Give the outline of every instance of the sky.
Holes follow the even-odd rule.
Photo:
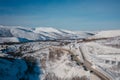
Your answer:
[[[52,27],[60,29],[77,30],[82,30],[86,31],[91,30],[107,30],[116,29],[120,29],[120,0],[0,0],[0,25],[11,26],[15,26],[34,27]]]

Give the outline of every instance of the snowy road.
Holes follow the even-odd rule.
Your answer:
[[[84,66],[90,71],[91,71],[96,75],[102,79],[100,80],[113,80],[111,78],[100,72],[93,67],[92,68],[92,63],[87,60],[84,55],[84,53],[81,48],[80,46],[79,49],[80,51],[84,61],[83,66]]]

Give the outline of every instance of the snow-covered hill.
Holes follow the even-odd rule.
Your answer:
[[[120,36],[120,30],[116,30],[100,31],[96,32],[86,31],[72,31],[60,29],[56,29],[51,27],[41,27],[31,28],[27,27],[13,26],[14,27],[10,26],[0,26],[0,43],[7,42],[24,42],[29,41],[44,40],[50,40],[65,39],[69,40],[70,39],[75,39],[88,38],[92,39],[101,38],[106,38]]]
[[[89,38],[107,38],[120,36],[120,30],[109,30],[105,31],[100,31],[95,35]]]
[[[90,36],[91,36],[91,35],[85,32],[77,32],[65,30],[61,30],[50,27],[46,28],[47,27],[32,28],[28,28],[17,26],[18,27],[4,26],[0,26],[0,37],[1,41],[0,39],[1,42],[9,40],[9,42],[12,41],[12,42],[16,42],[20,41],[20,42],[35,40],[49,40],[64,39],[75,39],[84,38]]]

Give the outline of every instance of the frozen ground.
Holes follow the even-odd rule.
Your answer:
[[[2,70],[0,77],[1,80],[6,80],[6,77],[2,77],[2,75],[5,76],[7,75],[7,79],[10,80],[18,80],[22,79],[35,80],[41,79],[46,80],[47,77],[47,80],[51,80],[52,79],[57,78],[60,80],[68,79],[69,80],[74,80],[71,78],[79,78],[79,79],[84,76],[87,76],[87,72],[83,69],[83,67],[78,65],[77,62],[72,59],[72,55],[74,55],[72,51],[71,52],[68,45],[66,49],[65,46],[60,46],[60,42],[32,42],[30,43],[14,45],[1,45],[1,50],[0,57],[1,55],[0,61],[1,59],[0,68],[1,72]],[[40,69],[38,70],[36,72],[36,69]],[[13,76],[17,76],[15,77],[13,79]],[[3,66],[8,65],[5,67]],[[13,70],[14,72],[14,73],[12,72]],[[16,62],[19,61],[21,62]],[[12,66],[12,70],[11,68]],[[26,72],[27,70],[27,74]],[[17,68],[14,68],[15,67]],[[41,72],[38,72],[39,71]],[[49,78],[51,79],[48,79]]]
[[[8,33],[9,28],[1,28],[2,31],[1,34],[2,35],[0,39],[3,41],[1,41],[0,48],[0,80],[120,80],[120,39],[119,34],[111,35],[113,36],[108,36],[109,32],[109,31],[105,32],[104,36],[100,35],[98,38],[98,34],[102,34],[104,32],[99,32],[99,33],[95,35],[91,33],[86,33],[90,35],[90,39],[88,35],[87,38],[83,39],[84,38],[80,39],[77,38],[76,40],[66,39],[61,38],[61,40],[57,40],[53,41],[49,40],[45,41],[30,42],[20,43],[12,43],[10,44],[8,43],[15,40],[15,42],[20,41],[15,37],[11,34],[10,30]],[[55,37],[55,35],[53,36],[53,32],[56,33],[62,34],[62,35],[67,33],[73,34],[78,36],[78,33],[79,33],[79,37],[80,36],[84,34],[86,37],[86,34],[82,33],[77,32],[77,33],[71,31],[54,29],[52,28],[47,28],[44,32],[43,28],[36,28],[38,29],[33,29],[33,32],[36,32],[37,34],[42,32],[45,35],[51,37]],[[32,34],[30,29],[24,29],[24,31],[29,30],[26,32],[28,32],[26,36],[23,37],[25,38],[29,33]],[[90,40],[91,36],[97,36],[96,39],[91,38],[93,39]],[[6,39],[7,43],[1,43],[5,41]],[[105,37],[103,36],[107,37],[104,39],[99,39]],[[21,33],[21,27],[20,30],[17,28]],[[31,36],[30,36],[26,38],[31,38]],[[46,34],[45,31],[49,33]],[[2,33],[7,33],[8,34],[4,34]],[[118,29],[116,33],[118,33]]]

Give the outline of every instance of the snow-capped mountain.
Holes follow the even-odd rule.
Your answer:
[[[24,42],[29,41],[44,40],[51,40],[64,39],[62,40],[66,39],[64,40],[68,39],[66,40],[73,39],[79,39],[83,38],[81,39],[86,38],[92,39],[99,38],[104,38],[111,37],[120,36],[120,30],[116,30],[100,31],[96,32],[86,31],[72,31],[60,29],[58,29],[50,27],[44,27],[28,28],[29,27],[25,28],[27,27],[13,26],[14,27],[10,26],[0,26],[0,43],[7,42]]]
[[[1,41],[15,42],[19,42],[19,41],[21,42],[35,40],[49,40],[64,39],[75,39],[84,38],[90,36],[92,36],[86,32],[77,32],[65,30],[56,29],[51,27],[45,28],[47,27],[32,28],[28,28],[17,26],[18,27],[4,26],[0,26],[0,37]]]

